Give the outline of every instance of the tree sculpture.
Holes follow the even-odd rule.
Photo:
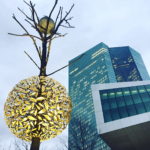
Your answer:
[[[58,32],[60,27],[67,28],[74,28],[69,23],[72,17],[68,17],[71,11],[74,6],[74,3],[71,7],[64,15],[63,7],[60,7],[55,19],[55,20],[52,19],[52,15],[57,5],[58,0],[56,0],[48,16],[39,19],[38,15],[35,9],[35,5],[31,1],[28,3],[24,1],[29,8],[31,12],[31,18],[22,10],[18,8],[21,13],[25,16],[25,21],[30,24],[33,29],[38,33],[38,36],[30,34],[26,28],[22,25],[15,15],[13,15],[13,18],[25,32],[24,34],[19,34],[9,33],[10,35],[19,36],[27,36],[32,40],[40,60],[40,66],[36,63],[30,55],[26,51],[25,53],[36,66],[40,71],[38,76],[34,76],[23,80],[18,83],[9,94],[4,107],[5,112],[5,116],[6,122],[8,126],[15,135],[20,138],[27,141],[32,141],[31,150],[39,150],[40,141],[46,140],[54,137],[60,133],[66,127],[69,122],[70,118],[71,106],[71,101],[66,93],[66,89],[58,82],[48,77],[50,75],[54,73],[49,74],[46,73],[46,69],[49,58],[51,43],[55,38],[62,37],[66,35]],[[41,46],[38,47],[37,40],[41,41]],[[53,73],[57,72],[57,70]]]

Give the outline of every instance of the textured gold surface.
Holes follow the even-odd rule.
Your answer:
[[[60,83],[56,81],[51,78],[42,76],[38,77],[39,76],[33,76],[33,77],[20,81],[13,89],[9,94],[4,107],[6,123],[10,129],[17,137],[27,141],[31,141],[32,137],[39,137],[41,141],[49,139],[54,137],[62,132],[66,127],[69,122],[70,118],[71,108],[71,101],[68,96],[67,96],[65,87],[63,87]]]
[[[47,34],[51,34],[51,32],[54,28],[55,25],[53,20],[51,18],[49,21],[48,20],[48,17],[45,17],[41,18],[39,22],[38,27],[40,31],[40,32],[45,33],[47,27]],[[47,26],[47,20],[49,23],[48,24],[48,29]]]

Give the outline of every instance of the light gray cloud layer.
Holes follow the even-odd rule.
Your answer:
[[[150,45],[149,39],[150,39],[150,0],[93,0],[95,1],[87,0],[82,0],[78,1],[72,0],[61,0],[59,4],[63,5],[66,10],[75,2],[75,7],[71,14],[74,18],[71,23],[77,28],[68,30],[61,30],[65,33],[68,32],[69,34],[64,38],[57,39],[53,42],[51,52],[49,64],[48,68],[48,72],[51,72],[67,64],[69,60],[80,54],[86,50],[101,42],[107,43],[106,44],[111,47],[124,46],[128,45],[130,46],[142,54],[144,61],[149,72],[150,72],[150,61],[149,57]],[[26,50],[38,61],[38,59],[31,41],[27,38],[15,37],[10,36],[7,34],[8,32],[19,33],[23,33],[22,29],[17,25],[11,17],[14,12],[19,20],[23,22],[23,17],[16,8],[19,7],[25,11],[29,13],[28,9],[23,2],[19,0],[8,1],[0,0],[0,18],[1,16],[0,25],[0,117],[0,137],[1,143],[11,140],[13,136],[9,131],[3,119],[3,106],[6,98],[9,92],[13,87],[17,83],[21,80],[25,78],[29,77],[33,75],[38,75],[38,71],[36,68],[25,55],[23,51]],[[54,1],[40,0],[33,0],[37,5],[37,10],[40,16],[41,17],[49,13],[49,11]],[[67,68],[52,76],[59,81],[67,87],[68,83],[68,75]],[[51,141],[54,142],[58,142],[58,137]],[[67,130],[66,132],[63,134],[67,134]]]

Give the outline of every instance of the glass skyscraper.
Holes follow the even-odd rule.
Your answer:
[[[146,69],[141,57],[140,54],[128,46],[123,47],[110,48],[102,42],[94,47],[70,61],[69,72],[69,94],[72,100],[73,106],[72,116],[71,121],[69,127],[69,150],[81,150],[79,149],[88,150],[108,150],[110,149],[107,145],[99,136],[97,132],[95,115],[92,97],[91,86],[92,84],[105,83],[124,82],[128,81],[132,81],[149,80],[149,76]]]

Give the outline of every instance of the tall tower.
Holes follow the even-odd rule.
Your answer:
[[[90,49],[83,54],[75,58],[70,61],[69,74],[69,94],[72,100],[73,106],[72,117],[71,122],[69,128],[69,150],[78,150],[80,146],[87,150],[109,150],[110,148],[105,143],[98,135],[96,127],[96,122],[93,104],[91,88],[91,84],[105,83],[124,82],[129,81],[133,81],[148,80],[149,76],[146,69],[141,57],[139,53],[129,47],[124,47],[110,48],[103,43],[101,43]],[[84,134],[82,131],[84,128]]]

